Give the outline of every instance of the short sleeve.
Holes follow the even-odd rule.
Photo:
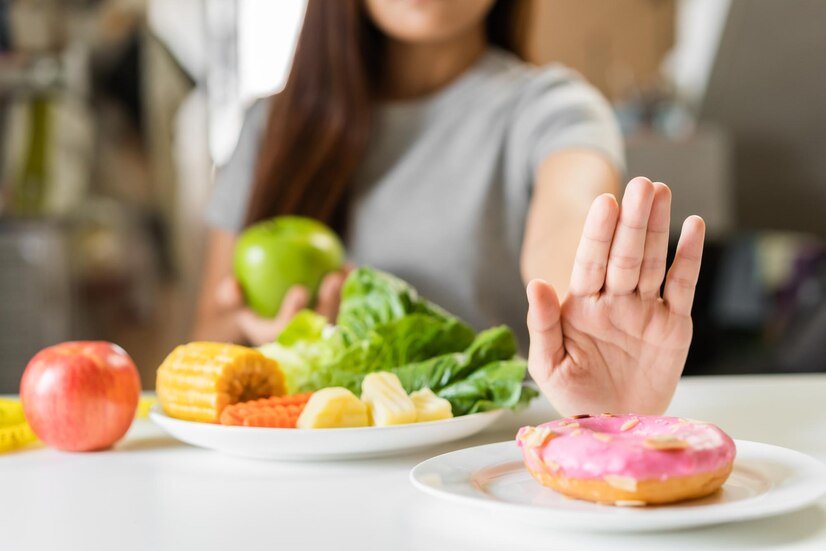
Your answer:
[[[249,200],[253,184],[256,165],[263,133],[267,122],[269,99],[262,99],[255,102],[247,111],[235,150],[228,161],[222,166],[216,169],[214,188],[207,204],[204,216],[208,225],[217,228],[237,232],[243,229]]]
[[[558,65],[553,65],[538,70],[536,75],[524,87],[509,138],[511,150],[520,152],[520,157],[528,162],[528,173],[533,175],[544,160],[555,151],[571,148],[589,148],[602,155],[622,174],[625,170],[625,160],[622,136],[618,123],[607,100],[594,88],[573,71]]]

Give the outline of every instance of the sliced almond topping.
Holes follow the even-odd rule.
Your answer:
[[[525,443],[530,434],[531,434],[535,431],[535,427],[529,426],[525,426],[519,430],[517,436],[517,440],[520,442]]]
[[[612,417],[616,416],[612,413],[608,412],[604,412],[600,414],[600,415],[604,417]]]
[[[559,464],[553,461],[547,461],[546,464],[549,470],[554,471],[554,472],[560,470],[560,468]]]
[[[646,438],[644,441],[644,447],[652,449],[665,451],[674,450],[681,450],[689,447],[689,443],[682,439],[669,435],[659,435]]]
[[[548,441],[554,437],[555,433],[548,427],[529,427],[520,434],[521,441],[525,446],[534,448],[543,446]]]
[[[559,424],[559,427],[561,427],[573,429],[580,427],[580,424],[576,422],[564,422]]]
[[[623,424],[620,428],[621,431],[624,432],[629,430],[633,428],[639,423],[639,419],[637,418],[632,418],[623,423]]]
[[[527,449],[527,453],[530,458],[532,463],[536,466],[541,466],[543,463],[539,453],[536,448],[528,447]]]
[[[589,414],[580,414],[570,417],[573,419],[580,419],[589,418],[592,416]]]
[[[592,433],[594,438],[603,442],[610,442],[611,440],[611,436],[607,434],[599,432],[594,432]]]
[[[611,486],[617,489],[629,492],[635,492],[637,489],[637,480],[632,477],[617,475],[604,475],[603,480]]]
[[[578,428],[576,428],[576,429],[570,432],[569,435],[570,436],[577,436],[583,433],[582,429]]]
[[[642,507],[647,505],[646,501],[636,500],[618,500],[614,502],[614,506],[625,507]]]

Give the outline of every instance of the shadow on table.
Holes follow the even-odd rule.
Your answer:
[[[234,456],[191,446],[176,441],[170,438],[156,436],[144,438],[133,437],[117,446],[114,451],[130,452],[154,451],[162,449],[179,449],[203,456],[196,466],[188,462],[186,467],[188,475],[198,471],[213,475],[217,470],[229,473],[237,480],[244,479],[254,479],[262,481],[273,479],[281,479],[286,473],[292,478],[310,475],[315,483],[326,483],[340,479],[343,475],[372,477],[391,476],[406,480],[408,471],[421,462],[432,457],[464,448],[508,440],[512,440],[514,431],[509,430],[497,431],[470,437],[462,440],[395,455],[347,460],[319,461],[275,461]],[[166,466],[171,469],[171,459]]]
[[[165,449],[179,448],[187,445],[172,438],[167,436],[151,436],[149,437],[132,437],[116,445],[112,452],[136,452],[155,451]]]
[[[401,452],[395,455],[350,460],[312,463],[306,463],[306,465],[313,465],[322,470],[327,466],[337,471],[343,466],[350,465],[370,469],[396,469],[400,468],[411,469],[423,461],[440,455],[467,448],[506,441],[514,441],[515,431],[508,430],[485,433],[472,436],[456,441],[424,448],[420,450]]]
[[[0,457],[8,457],[16,455],[22,455],[32,451],[37,450],[44,449],[45,445],[41,441],[36,441],[19,448],[14,449],[0,452]]]
[[[807,541],[820,532],[826,531],[826,509],[820,505],[813,505],[802,510],[768,518],[749,521],[681,531],[674,533],[684,534],[686,538],[699,543],[706,543],[710,546],[718,547],[722,545],[735,549],[751,549],[784,547],[795,543]]]
[[[405,527],[412,549],[456,548],[463,549],[472,546],[475,551],[497,551],[502,549],[545,550],[549,548],[612,549],[658,550],[675,548],[700,549],[746,549],[750,550],[785,547],[812,540],[826,528],[826,510],[821,506],[813,506],[796,512],[765,519],[700,528],[647,533],[589,533],[547,528],[506,521],[486,511],[447,503],[423,496],[412,507]],[[427,526],[429,530],[421,530],[421,526]]]

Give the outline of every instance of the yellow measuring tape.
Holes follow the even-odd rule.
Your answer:
[[[37,439],[27,422],[24,415],[22,405],[16,400],[4,399],[0,399],[0,453],[14,450],[25,446],[37,440]]]
[[[0,398],[0,453],[16,450],[37,441],[37,438],[26,421],[22,406],[18,400]],[[142,397],[139,402],[135,418],[146,418],[150,409],[155,402],[155,398]]]
[[[136,414],[136,418],[139,419],[147,418],[150,410],[152,406],[157,402],[156,398],[152,397],[141,397],[138,405]]]

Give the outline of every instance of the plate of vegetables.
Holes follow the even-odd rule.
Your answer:
[[[333,460],[396,454],[464,438],[489,427],[504,410],[522,408],[538,393],[525,382],[527,365],[517,354],[515,337],[510,329],[502,325],[477,333],[464,322],[420,296],[409,284],[387,273],[364,266],[351,272],[343,286],[340,310],[334,326],[310,310],[299,312],[274,342],[256,349],[231,344],[198,342],[178,346],[158,368],[157,383],[158,404],[149,416],[173,437],[190,444],[235,455],[277,460]]]

